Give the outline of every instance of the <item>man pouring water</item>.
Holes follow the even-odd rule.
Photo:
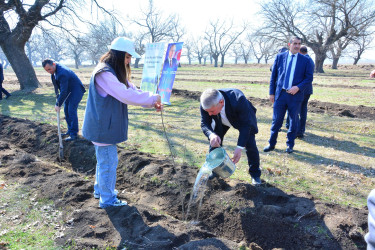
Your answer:
[[[240,160],[242,150],[245,149],[247,155],[249,167],[249,172],[252,178],[252,184],[257,185],[261,184],[261,171],[259,167],[260,162],[259,157],[259,152],[256,145],[255,136],[258,132],[256,114],[256,109],[240,90],[231,88],[225,89],[208,89],[203,92],[200,98],[201,126],[203,132],[207,137],[209,139],[210,145],[209,151],[222,146],[223,139],[227,131],[232,127],[239,131],[239,135],[237,143],[237,147],[234,152],[232,160],[235,164]]]

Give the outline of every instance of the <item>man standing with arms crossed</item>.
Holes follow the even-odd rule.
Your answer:
[[[74,72],[65,66],[61,64],[57,63],[50,59],[45,59],[42,63],[43,68],[49,73],[51,74],[51,79],[54,86],[55,92],[57,99],[55,106],[56,112],[60,112],[60,108],[64,102],[64,108],[65,118],[67,123],[68,131],[61,135],[65,136],[69,135],[70,136],[64,140],[67,141],[72,141],[77,139],[77,135],[79,130],[78,125],[78,117],[77,112],[78,106],[82,98],[85,91],[83,84]]]
[[[271,76],[269,92],[270,96],[270,100],[273,104],[273,119],[271,127],[271,135],[269,141],[269,145],[264,148],[264,152],[268,152],[274,150],[277,142],[277,137],[285,116],[286,111],[288,111],[290,116],[290,126],[287,135],[287,146],[286,153],[292,153],[296,136],[298,124],[298,117],[303,99],[304,99],[304,91],[307,85],[311,83],[313,79],[313,71],[310,62],[308,58],[299,53],[301,45],[301,39],[298,37],[292,37],[288,43],[289,51],[277,55],[274,64]]]

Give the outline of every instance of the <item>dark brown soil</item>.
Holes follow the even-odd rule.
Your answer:
[[[256,249],[365,249],[366,245],[363,237],[367,230],[367,209],[358,209],[329,204],[314,199],[309,193],[285,193],[276,187],[265,184],[258,187],[240,181],[228,179],[215,179],[209,183],[200,214],[200,221],[196,226],[183,220],[192,187],[198,172],[197,168],[185,165],[174,166],[169,159],[159,158],[133,150],[118,149],[119,159],[117,186],[119,197],[128,200],[129,206],[105,209],[99,209],[97,200],[93,198],[93,178],[96,163],[93,144],[83,139],[64,144],[64,160],[61,167],[57,162],[58,148],[57,128],[52,126],[0,115],[0,172],[7,180],[16,181],[30,188],[35,189],[38,196],[53,200],[56,207],[64,211],[65,225],[63,235],[55,239],[58,245],[66,246],[74,242],[75,249],[97,248],[104,249],[108,246],[131,249],[237,249],[242,245]]]
[[[375,107],[369,107],[361,105],[357,106],[352,106],[348,105],[325,102],[315,100],[311,100],[308,104],[308,108],[309,112],[316,113],[325,113],[330,115],[350,117],[353,118],[369,119],[373,120],[375,116]],[[199,101],[200,96],[201,92],[197,91],[193,91],[177,89],[174,89],[172,93],[175,95],[196,100]],[[252,102],[255,107],[264,106],[272,107],[272,103],[267,99],[252,97],[247,98]]]

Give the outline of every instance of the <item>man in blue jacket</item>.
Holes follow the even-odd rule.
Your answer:
[[[298,120],[298,126],[297,133],[296,137],[302,139],[304,136],[306,124],[308,107],[308,102],[310,97],[313,92],[312,81],[311,83],[306,85],[306,87],[304,91],[304,98],[301,105],[301,108]],[[308,54],[307,47],[305,46],[301,46],[300,51],[301,54],[306,56],[309,59],[312,70],[314,72],[315,65],[312,59]],[[289,112],[286,119],[286,128],[289,129]]]
[[[289,51],[277,55],[274,64],[271,76],[269,92],[270,100],[273,104],[273,119],[271,127],[271,135],[269,141],[269,145],[264,148],[264,152],[268,152],[274,150],[277,142],[277,137],[285,116],[286,111],[288,111],[290,116],[290,126],[287,135],[287,146],[286,153],[292,153],[296,136],[298,124],[298,117],[303,99],[304,99],[304,91],[307,85],[312,83],[313,77],[313,71],[309,59],[303,55],[298,53],[300,51],[301,43],[301,39],[297,37],[292,37],[288,43]]]
[[[64,108],[65,118],[67,123],[68,131],[62,135],[66,136],[68,135],[70,136],[64,140],[67,141],[71,141],[77,139],[77,135],[79,130],[78,125],[78,117],[77,112],[78,106],[83,96],[85,89],[82,83],[75,73],[64,65],[57,63],[50,59],[45,59],[42,63],[43,68],[49,73],[51,74],[51,79],[54,86],[56,96],[57,100],[56,101],[55,108],[56,112],[60,112],[60,108],[64,102]]]
[[[2,87],[2,84],[4,80],[3,69],[3,67],[1,63],[0,64],[0,100],[2,100],[2,94],[3,92],[6,96],[5,98],[7,99],[8,98],[12,95]]]
[[[203,92],[200,98],[201,126],[203,132],[209,140],[210,144],[210,151],[217,147],[221,147],[225,135],[231,126],[239,131],[239,135],[237,143],[237,147],[234,152],[232,160],[235,164],[241,159],[241,150],[246,149],[249,167],[249,172],[252,178],[252,184],[257,185],[261,184],[261,171],[259,167],[260,163],[259,156],[259,152],[256,145],[255,136],[258,132],[256,113],[256,109],[240,90],[230,88],[226,89],[208,89]]]

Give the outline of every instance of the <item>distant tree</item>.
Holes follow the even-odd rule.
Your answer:
[[[354,60],[353,63],[353,65],[357,65],[358,61],[360,60],[362,55],[363,55],[364,51],[372,48],[371,44],[373,41],[374,36],[372,35],[368,35],[364,36],[360,36],[355,39],[351,45],[350,51],[349,53]]]
[[[206,40],[201,37],[200,37],[196,39],[194,38],[192,38],[192,52],[196,55],[194,56],[198,59],[198,63],[201,64],[202,64],[202,59],[204,59],[204,64],[206,64],[206,59],[209,53],[209,50],[208,45]]]
[[[82,57],[85,51],[84,42],[83,38],[79,35],[75,37],[73,36],[67,36],[66,41],[65,39],[67,46],[67,54],[73,58],[75,62],[75,68],[78,69],[80,65],[81,67]]]
[[[179,25],[179,19],[176,14],[172,14],[164,16],[162,11],[157,9],[154,5],[153,0],[149,0],[148,6],[144,9],[140,10],[141,14],[139,16],[130,18],[132,19],[130,20],[141,28],[142,33],[147,33],[150,39],[151,43],[159,42],[164,40],[176,38],[176,39],[180,38],[176,35],[181,35],[180,33],[176,34],[176,29]]]
[[[238,64],[238,61],[241,57],[242,59],[242,54],[241,47],[239,43],[234,43],[231,48],[230,53],[231,51],[231,55],[234,59],[234,63],[237,64]]]
[[[89,24],[89,30],[87,34],[81,38],[83,45],[84,43],[85,50],[88,56],[92,62],[95,66],[99,60],[101,55],[108,51],[108,47],[115,38],[119,36],[127,36],[121,29],[115,19],[111,18],[99,22],[98,24]]]
[[[224,67],[224,62],[225,56],[231,46],[246,29],[246,25],[243,25],[243,27],[237,28],[233,25],[233,21],[229,23],[225,21],[221,21],[218,19],[215,21],[211,21],[208,27],[205,32],[205,38],[208,42],[210,50],[210,53],[214,61],[214,67],[218,67],[218,59],[221,55],[221,63],[220,67]]]
[[[277,44],[274,39],[271,39],[256,32],[252,34],[248,34],[247,39],[250,44],[250,50],[253,56],[257,59],[257,63],[259,64],[260,63],[262,59],[264,59],[266,64],[268,63],[268,60],[272,58],[276,53],[276,49],[275,44]]]
[[[137,53],[141,56],[145,53],[146,47],[147,34],[143,33],[138,33],[134,35],[135,45],[135,49]],[[140,62],[141,58],[136,58],[135,61],[134,66],[135,68],[139,68],[139,60]]]
[[[251,47],[247,39],[244,39],[240,40],[238,44],[239,44],[240,53],[243,60],[244,60],[245,64],[248,64],[248,60],[250,59],[251,49]]]
[[[37,62],[39,58],[38,57],[38,47],[39,43],[37,40],[38,38],[36,37],[40,35],[33,35],[35,36],[31,36],[29,40],[27,41],[25,45],[26,45],[26,50],[27,56],[30,61],[35,68]]]
[[[190,40],[186,40],[184,43],[184,47],[186,52],[186,56],[188,59],[188,64],[191,65],[193,57],[194,57],[193,54],[193,48],[192,50],[193,44],[192,46],[193,42]]]
[[[330,51],[332,61],[332,65],[331,68],[333,69],[337,69],[338,63],[340,58],[344,55],[344,51],[352,41],[350,37],[344,37],[338,40],[331,46]]]
[[[315,55],[315,72],[324,73],[323,67],[324,61],[327,57],[327,53],[335,42],[349,34],[355,34],[361,31],[370,29],[374,24],[375,17],[374,4],[374,0],[322,0],[312,1],[306,0],[302,1],[282,0],[270,0],[261,4],[261,13],[264,18],[264,24],[262,27],[262,33],[272,38],[276,38],[281,41],[285,41],[285,37],[292,36],[298,36],[302,38],[304,43],[314,51]]]
[[[39,83],[34,70],[25,52],[25,44],[29,39],[34,29],[41,21],[46,22],[50,25],[61,28],[70,20],[82,20],[76,9],[86,6],[86,2],[82,0],[71,1],[65,0],[57,0],[53,1],[47,0],[24,1],[18,0],[10,0],[8,1],[0,1],[0,46],[7,57],[20,83],[21,89],[26,89],[31,90],[37,88]],[[97,0],[90,0],[91,4],[98,6]]]

